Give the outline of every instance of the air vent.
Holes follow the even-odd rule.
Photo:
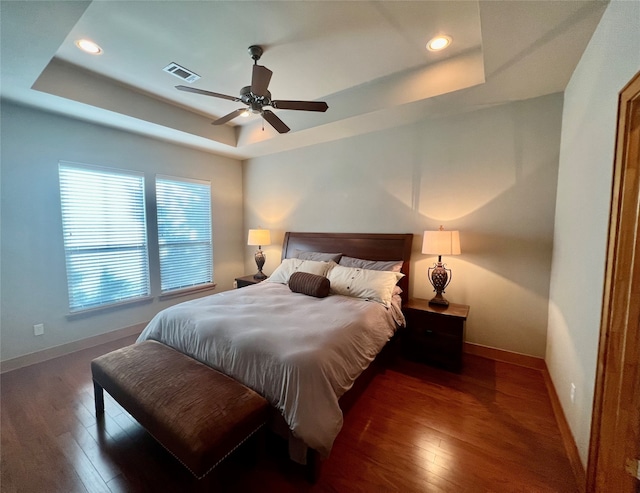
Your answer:
[[[199,79],[201,77],[193,72],[179,65],[174,62],[165,67],[163,70],[187,82],[192,83]]]

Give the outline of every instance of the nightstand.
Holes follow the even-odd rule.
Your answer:
[[[451,303],[447,306],[429,305],[428,300],[418,299],[410,299],[403,309],[407,323],[403,339],[403,351],[406,357],[454,371],[460,371],[462,364],[462,357],[464,338],[464,328],[470,307],[466,305]]]
[[[237,286],[237,288],[240,288],[255,284],[262,282],[262,280],[254,279],[253,275],[247,275],[249,276],[245,276],[236,278],[235,279]]]

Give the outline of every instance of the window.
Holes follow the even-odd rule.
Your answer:
[[[72,312],[150,296],[148,254],[144,197],[144,176],[138,173],[60,162],[59,169],[63,229],[70,308]]]
[[[163,292],[211,283],[213,267],[212,262],[211,205],[210,182],[208,182],[158,176],[156,180],[156,189],[158,232],[160,258],[161,290]]]

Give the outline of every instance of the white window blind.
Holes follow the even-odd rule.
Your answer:
[[[73,312],[149,296],[150,291],[144,196],[144,178],[142,174],[67,163],[59,163],[59,172],[63,228],[70,310]]]
[[[163,292],[211,283],[213,274],[211,221],[211,204],[210,183],[199,181],[158,176],[156,180],[156,192],[161,281],[161,291]]]

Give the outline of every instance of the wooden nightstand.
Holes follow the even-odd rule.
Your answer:
[[[253,275],[247,275],[249,276],[245,276],[236,278],[235,279],[237,286],[237,288],[240,288],[255,284],[262,282],[262,280],[260,280],[254,279]]]
[[[403,351],[406,357],[438,366],[454,371],[460,371],[462,364],[462,357],[464,337],[464,327],[470,306],[451,303],[447,306],[429,305],[428,300],[418,299],[410,299],[403,309],[407,323],[403,339]]]

